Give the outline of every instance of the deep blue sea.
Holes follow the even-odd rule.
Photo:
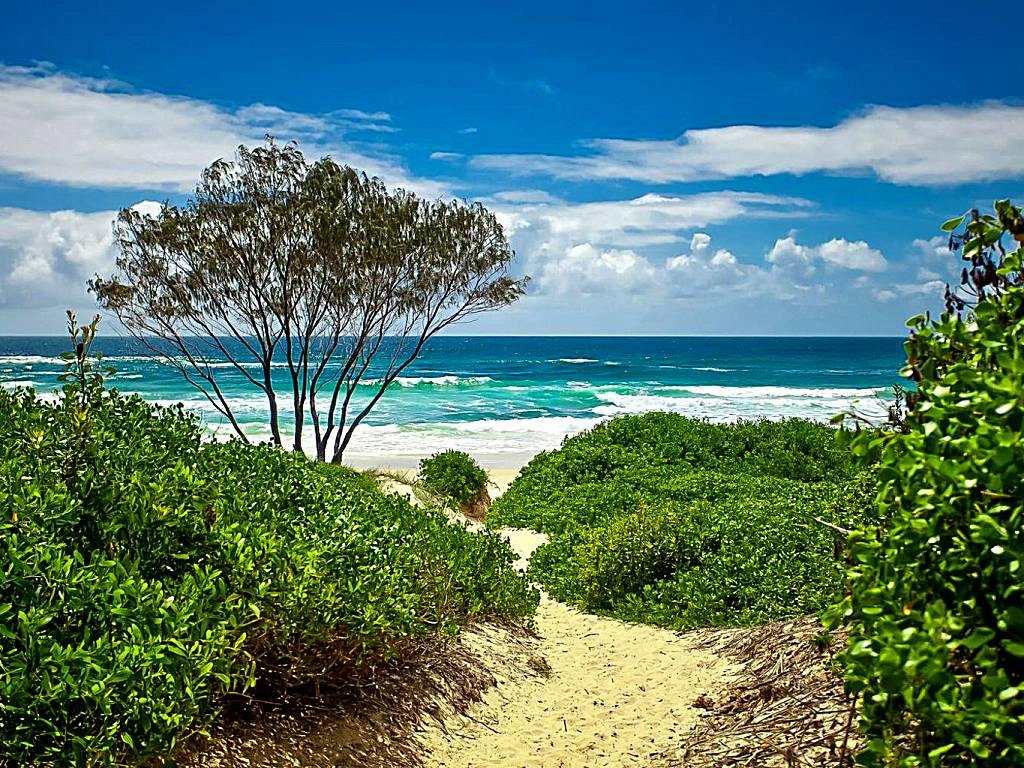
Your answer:
[[[903,357],[902,338],[629,337],[437,337],[373,411],[345,457],[354,464],[406,464],[435,451],[450,448],[464,449],[490,465],[513,464],[540,450],[558,447],[562,439],[618,414],[665,410],[717,421],[764,417],[775,419],[796,416],[826,421],[834,414],[852,407],[869,414],[885,411],[881,401],[898,382]],[[170,366],[148,358],[132,339],[105,338],[97,346],[119,371],[110,385],[158,403],[183,403],[201,413],[211,433],[227,434],[226,421]],[[66,337],[0,337],[0,387],[33,386],[39,393],[55,389],[63,365],[58,355],[69,348]],[[223,385],[247,432],[255,439],[267,438],[265,400],[225,361]],[[280,368],[282,392],[286,387],[285,369]]]

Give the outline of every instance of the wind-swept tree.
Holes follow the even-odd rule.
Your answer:
[[[434,335],[462,319],[515,302],[525,289],[525,280],[512,279],[507,271],[514,255],[495,216],[481,206],[454,201],[428,201],[401,190],[388,190],[383,183],[327,158],[309,164],[294,144],[278,145],[271,140],[264,146],[238,149],[234,161],[219,160],[204,171],[192,197],[183,206],[164,205],[156,217],[126,207],[114,223],[120,251],[114,275],[89,281],[99,301],[152,353],[178,369],[228,421],[241,439],[248,440],[224,387],[224,374],[233,370],[266,396],[270,431],[274,444],[285,445],[281,413],[290,411],[294,422],[291,448],[303,451],[304,428],[311,427],[317,458],[339,462],[355,430]],[[273,365],[285,366],[290,384],[284,391],[274,391]],[[359,386],[368,396],[355,398]]]

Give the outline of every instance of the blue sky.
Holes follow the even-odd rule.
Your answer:
[[[518,254],[515,270],[533,277],[529,295],[515,307],[460,328],[470,333],[899,334],[906,316],[937,305],[942,282],[959,269],[937,238],[939,222],[969,207],[1020,195],[1024,173],[1024,115],[1019,58],[1001,30],[996,4],[954,5],[789,3],[770,11],[761,3],[549,4],[248,5],[191,10],[116,4],[16,4],[0,29],[0,334],[61,332],[64,306],[90,310],[83,280],[111,266],[110,212],[147,200],[181,200],[203,166],[266,133],[299,141],[309,155],[327,154],[422,193],[480,200],[500,214]]]

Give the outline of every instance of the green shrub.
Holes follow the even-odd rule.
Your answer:
[[[469,504],[487,484],[487,474],[466,452],[449,450],[421,460],[420,465],[420,477],[424,486],[434,493],[459,505]]]
[[[860,451],[881,449],[881,489],[876,502],[892,519],[884,529],[865,529],[852,541],[852,592],[834,611],[833,619],[851,622],[850,645],[843,658],[849,688],[861,695],[861,723],[868,740],[858,763],[870,766],[1024,766],[1024,470],[1024,287],[1021,283],[1023,250],[1001,257],[996,247],[1007,228],[1019,235],[1024,229],[1019,211],[1002,200],[995,216],[975,218],[953,243],[963,247],[965,287],[977,296],[973,308],[959,296],[947,296],[948,311],[937,322],[921,316],[911,319],[906,374],[918,380],[917,394],[906,418],[906,433],[862,439],[854,445]],[[963,220],[947,222],[954,231]]]
[[[66,397],[46,405],[27,391],[0,392],[0,764],[136,765],[155,755],[168,753],[180,739],[210,722],[224,696],[254,684],[286,686],[334,676],[376,657],[400,653],[409,643],[480,617],[526,618],[534,611],[538,596],[513,569],[514,554],[498,536],[473,534],[434,511],[418,509],[396,495],[386,495],[355,472],[331,471],[280,450],[237,443],[204,443],[196,419],[178,408],[157,408],[138,399],[92,390],[85,396],[72,384]]]
[[[746,624],[821,610],[841,587],[844,567],[836,558],[838,532],[813,518],[844,527],[863,520],[874,483],[869,473],[858,474],[847,449],[836,441],[836,429],[804,421],[758,422],[718,425],[665,413],[619,417],[565,442],[560,450],[537,456],[492,508],[487,524],[529,527],[549,533],[553,540],[535,553],[529,573],[555,597],[594,612],[674,627]]]

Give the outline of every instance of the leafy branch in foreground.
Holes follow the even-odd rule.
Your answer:
[[[238,438],[248,440],[224,386],[225,376],[239,377],[266,397],[272,443],[285,445],[284,413],[290,414],[293,450],[302,451],[306,426],[311,429],[317,459],[339,462],[355,430],[432,337],[460,320],[513,303],[524,292],[526,280],[509,277],[508,270],[514,255],[495,216],[481,206],[452,201],[428,201],[401,190],[388,190],[382,182],[326,158],[310,164],[294,144],[279,145],[270,140],[260,148],[239,147],[233,161],[218,160],[204,171],[192,197],[182,207],[165,204],[155,217],[132,207],[120,211],[115,227],[120,254],[115,275],[89,282],[103,308],[113,311],[140,343],[180,371],[228,421]],[[273,375],[276,364],[288,374],[285,395]]]
[[[911,318],[905,374],[917,382],[917,397],[907,408],[905,433],[863,435],[852,444],[857,452],[881,453],[878,510],[888,521],[883,529],[866,529],[851,536],[852,578],[850,594],[831,611],[831,621],[850,623],[850,645],[842,657],[849,689],[859,695],[866,745],[857,763],[882,768],[929,766],[1024,766],[1024,539],[1024,289],[1021,278],[1024,247],[1009,251],[1002,242],[1008,233],[1018,242],[1024,240],[1021,210],[1005,200],[997,202],[995,215],[968,214],[946,222],[953,248],[966,262],[959,288],[946,290],[947,311],[937,321],[921,315]]]

